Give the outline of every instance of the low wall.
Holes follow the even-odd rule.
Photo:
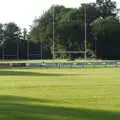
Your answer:
[[[0,68],[4,68],[17,67],[38,67],[39,69],[39,67],[43,68],[41,67],[46,68],[79,68],[89,66],[94,66],[92,67],[97,66],[120,66],[120,63],[119,63],[115,61],[109,61],[107,62],[75,62],[69,63],[71,62],[56,63],[58,62],[54,63],[46,63],[48,62],[44,63],[46,62],[40,63],[0,63]]]

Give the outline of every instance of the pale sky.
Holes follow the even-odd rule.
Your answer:
[[[27,27],[25,28],[29,28],[29,25],[32,25],[32,21],[33,21],[35,17],[39,17],[43,12],[44,11],[48,9],[51,5],[56,4],[63,5],[67,7],[76,7],[80,6],[80,3],[93,2],[97,1],[95,0],[0,0],[0,23],[3,23],[14,22],[20,26],[22,28]],[[116,0],[120,7],[119,1],[120,0]]]

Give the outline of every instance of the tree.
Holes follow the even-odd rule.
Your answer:
[[[96,0],[96,3],[83,4],[78,8],[66,8],[63,6],[53,6],[40,17],[37,19],[35,19],[34,23],[30,32],[31,39],[35,42],[39,42],[43,44],[43,50],[46,54],[49,53],[49,57],[52,56],[53,38],[53,16],[54,18],[54,26],[55,30],[54,31],[55,36],[54,43],[55,41],[55,46],[56,56],[61,57],[66,57],[68,58],[69,56],[66,52],[69,51],[84,51],[85,49],[85,44],[84,46],[85,38],[85,10],[86,12],[87,35],[87,51],[92,54],[95,52],[98,56],[103,58],[112,57],[112,56],[105,54],[104,56],[103,52],[98,52],[104,43],[103,40],[106,41],[105,38],[106,36],[110,36],[111,32],[110,33],[109,28],[113,30],[113,31],[112,32],[116,31],[116,35],[117,34],[119,30],[118,27],[114,26],[118,25],[119,27],[119,20],[117,19],[116,6],[115,2],[114,2],[110,0]],[[99,47],[96,52],[96,41],[98,47],[98,41],[97,41],[93,39],[98,39],[100,43]],[[72,57],[77,58],[81,57],[80,56],[80,55],[72,55]],[[112,41],[113,43],[113,37],[111,37],[108,42]],[[117,36],[117,40],[120,37],[117,35],[115,37]],[[65,53],[61,53],[60,55],[60,51]],[[117,57],[118,56],[113,56],[113,57]],[[111,28],[116,27],[114,29]]]
[[[96,0],[96,6],[100,12],[101,13],[101,17],[114,16],[116,16],[116,13],[114,13],[116,9],[116,2],[109,0]]]
[[[55,26],[56,28],[56,25],[59,19],[59,14],[61,10],[61,9],[65,8],[62,6],[53,6],[39,18],[34,20],[34,23],[30,33],[31,38],[34,42],[38,42],[42,43],[43,52],[47,52],[46,53],[50,59],[51,55],[52,57],[52,47],[53,43],[52,45],[53,39],[53,11],[54,13],[55,22],[54,20]],[[56,30],[55,33],[56,35]]]
[[[14,59],[16,57],[18,53],[17,53],[19,48],[18,48],[21,32],[19,27],[14,23],[9,23],[2,26],[5,28],[3,32],[5,33],[3,33],[4,35],[4,41],[5,39],[4,44],[5,53],[8,57],[10,53],[12,58],[13,55]]]
[[[96,9],[94,4],[83,4],[79,9],[67,8],[66,8],[62,6],[53,6],[44,14],[38,19],[35,20],[34,23],[33,27],[30,33],[31,36],[34,41],[42,41],[43,43],[47,43],[47,50],[51,50],[51,55],[52,53],[52,49],[53,31],[53,8],[54,10],[54,16],[55,22],[54,20],[55,26],[55,51],[59,51],[57,52],[64,51],[83,51],[84,49],[84,6],[88,7],[87,8],[87,12],[88,16],[91,16],[91,19],[87,18],[88,27],[89,27],[89,23],[94,19],[95,19],[99,16],[98,13],[97,9]],[[61,54],[61,56],[67,56],[62,54]],[[60,56],[60,54],[58,55],[55,56]],[[88,38],[90,35],[89,33]],[[90,31],[89,28],[88,31]],[[75,56],[78,57],[80,56]]]
[[[108,59],[119,59],[120,57],[120,51],[119,47],[120,41],[120,24],[118,19],[111,16],[109,17],[103,18],[101,17],[96,20],[91,24],[92,26],[93,33],[96,35],[97,39],[96,43],[97,42],[97,44],[96,44],[97,46],[96,53],[99,58]]]

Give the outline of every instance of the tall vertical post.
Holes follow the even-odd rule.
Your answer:
[[[3,42],[2,51],[2,60],[4,60],[4,44]]]
[[[24,27],[23,32],[24,36],[24,40],[26,40],[26,45],[27,43],[26,47],[27,45],[27,52],[26,50],[27,53],[26,54],[28,55],[26,56],[29,61],[29,55],[30,57],[29,53],[30,55],[29,50],[29,45],[30,47],[29,42],[29,38],[27,36],[27,31]]]
[[[41,52],[43,52],[42,47],[42,39],[40,42],[40,56],[42,61],[43,57],[43,53]]]
[[[29,52],[29,39],[27,39],[27,58],[29,61],[29,55],[30,57]]]
[[[87,21],[86,8],[86,4],[84,7],[84,20],[85,18],[84,22],[85,20],[84,26],[85,24],[84,28],[85,26],[85,32],[84,30],[85,34],[85,38],[84,42],[85,50],[85,55],[84,56],[86,61],[87,57]]]
[[[6,26],[4,25],[2,28],[2,60],[6,59],[5,58],[5,36],[4,31],[6,30]]]
[[[4,36],[4,32],[2,35],[3,39],[2,45],[3,43],[2,48],[2,60],[4,60],[5,56],[4,55],[4,51],[5,53],[4,48],[5,47],[4,44],[5,40]]]
[[[19,38],[17,41],[17,60],[19,60]]]
[[[53,5],[53,11],[52,9],[53,13],[52,11],[53,15],[53,42],[52,49],[53,59],[55,59],[55,12],[54,14],[55,10]]]
[[[43,42],[44,41],[40,40],[40,58],[42,61],[43,57]],[[45,14],[44,10],[43,12],[43,16]]]

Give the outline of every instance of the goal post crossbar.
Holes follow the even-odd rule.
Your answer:
[[[55,51],[55,53],[81,53],[81,54],[86,52],[84,51]]]

